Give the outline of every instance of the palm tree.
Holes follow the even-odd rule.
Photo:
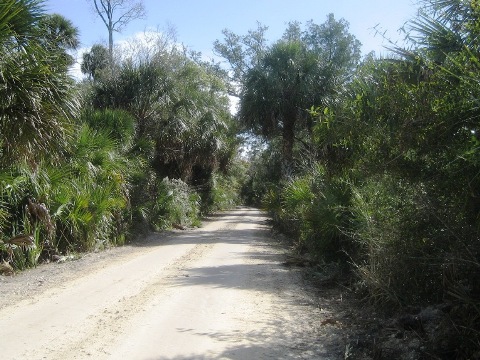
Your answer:
[[[40,0],[25,0],[21,1],[11,0],[4,0],[2,6],[0,13],[0,43],[3,45],[14,42],[15,43],[22,44],[26,37],[32,34],[32,30],[34,26],[40,19],[43,13],[43,11]]]
[[[0,17],[0,74],[0,132],[2,136],[0,147],[0,165],[6,166],[22,159],[34,164],[47,155],[51,158],[60,156],[67,143],[70,124],[69,119],[75,111],[76,105],[72,95],[72,81],[67,74],[63,52],[49,52],[44,46],[49,36],[39,36],[40,24],[44,15],[41,1],[33,0],[16,1],[7,0],[1,8]]]
[[[348,24],[343,20],[337,21],[330,15],[323,25],[317,25],[312,22],[308,23],[306,28],[303,32],[298,23],[290,23],[283,38],[268,48],[255,45],[264,43],[258,37],[260,32],[251,32],[251,37],[235,37],[229,34],[224,45],[216,43],[216,48],[234,67],[238,64],[251,64],[251,67],[240,66],[242,71],[236,71],[240,88],[240,111],[239,116],[246,129],[270,141],[276,137],[282,137],[282,153],[283,157],[282,174],[287,177],[293,170],[293,151],[296,140],[301,138],[300,134],[311,129],[308,108],[324,105],[331,96],[340,90],[348,75],[359,59],[359,43],[348,31]],[[250,61],[238,58],[242,53],[244,57],[251,57]]]
[[[59,59],[64,58],[66,67],[73,65],[75,60],[72,56],[68,54],[68,51],[77,49],[79,45],[79,33],[77,28],[69,20],[58,14],[48,14],[41,17],[38,25],[39,35],[39,39],[43,44],[45,48],[52,52],[59,52]]]
[[[102,73],[109,65],[109,55],[108,50],[103,46],[98,44],[94,44],[88,53],[84,53],[81,68],[82,73],[88,75],[88,77],[94,81],[96,81]]]
[[[264,55],[258,65],[249,70],[244,77],[240,103],[240,118],[247,128],[256,134],[270,140],[277,136],[282,137],[282,151],[283,159],[282,174],[286,176],[292,173],[294,143],[302,128],[310,131],[309,114],[308,110],[313,106],[325,105],[327,99],[340,89],[345,77],[358,60],[359,44],[347,31],[348,24],[343,21],[336,22],[331,14],[326,23],[320,26],[309,22],[307,31],[301,32],[295,24],[291,24],[283,39],[274,44]]]
[[[320,99],[316,99],[311,102],[309,94],[305,84],[312,81],[314,63],[309,63],[308,53],[302,43],[297,41],[291,42],[280,41],[273,46],[259,65],[248,72],[245,78],[245,83],[240,103],[240,118],[247,127],[255,133],[259,134],[266,138],[271,139],[279,135],[283,138],[282,152],[284,161],[284,168],[282,172],[286,175],[290,170],[293,159],[293,148],[295,140],[295,128],[307,115],[306,109],[315,104],[319,105]]]

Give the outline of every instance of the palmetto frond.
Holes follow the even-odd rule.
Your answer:
[[[465,40],[461,33],[452,28],[449,24],[430,17],[426,15],[420,15],[417,19],[412,21],[411,26],[413,33],[410,37],[410,39],[420,46],[424,47],[431,52],[435,52],[434,56],[438,57],[450,53],[459,51],[463,48]]]
[[[37,24],[43,13],[39,1],[28,0],[18,1],[8,0],[0,7],[0,132],[2,136],[0,164],[6,166],[22,159],[36,164],[43,156],[60,157],[68,142],[69,130],[69,118],[76,112],[77,104],[71,93],[72,82],[66,73],[66,68],[59,66],[65,62],[57,53],[51,53],[45,50],[38,40]]]
[[[423,0],[425,10],[430,13],[436,18],[443,22],[449,22],[453,24],[457,23],[462,23],[470,17],[471,13],[471,9],[472,1],[458,0]]]
[[[29,36],[33,35],[32,31],[43,14],[42,0],[4,0],[0,6],[0,41],[1,47],[13,42],[20,46]]]

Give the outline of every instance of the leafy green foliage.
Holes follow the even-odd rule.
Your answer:
[[[308,252],[319,259],[332,261],[345,258],[345,253],[350,251],[352,246],[347,235],[347,231],[350,227],[351,220],[350,207],[350,187],[340,179],[336,180],[327,178],[321,166],[317,167],[304,175],[293,178],[286,182],[279,188],[270,190],[264,198],[264,206],[273,214],[275,220],[282,230],[295,238],[297,250]]]
[[[50,53],[57,53],[58,62],[58,66],[64,66],[65,70],[70,66],[74,64],[75,60],[68,52],[70,50],[75,50],[79,45],[79,33],[77,28],[68,20],[58,14],[53,14],[51,15],[44,15],[40,20],[38,26],[38,38],[43,47]]]
[[[58,15],[43,14],[42,1],[5,1],[0,12],[0,75],[2,103],[0,119],[0,258],[20,269],[63,252],[88,250],[123,243],[129,236],[132,227],[158,230],[175,226],[195,226],[199,224],[200,211],[216,210],[238,203],[236,191],[240,186],[230,171],[237,147],[236,128],[228,109],[227,86],[218,68],[200,61],[198,55],[190,57],[175,45],[158,37],[156,45],[127,54],[114,65],[104,48],[96,47],[84,58],[84,69],[91,77],[76,87],[66,73],[71,61],[68,51],[78,46],[77,31],[69,21]]]
[[[54,214],[62,224],[58,240],[62,247],[67,247],[71,244],[87,249],[97,246],[105,246],[111,241],[123,241],[116,239],[117,235],[122,238],[126,235],[117,232],[123,228],[125,220],[122,216],[129,200],[129,176],[137,166],[134,159],[127,159],[121,149],[107,133],[93,130],[85,124],[79,128],[76,142],[68,166],[64,168],[70,176],[56,187],[54,209]]]
[[[22,45],[24,40],[30,35],[31,37],[35,25],[43,15],[43,9],[40,0],[26,0],[22,1],[12,0],[7,0],[3,2],[3,5],[2,13],[0,19],[0,43],[5,44],[17,43]]]
[[[165,229],[174,226],[172,225],[189,227],[199,225],[200,203],[200,196],[191,190],[187,184],[179,180],[165,178],[158,184],[157,195],[153,209],[154,212],[152,222],[156,229]]]
[[[217,172],[212,175],[210,183],[210,190],[206,194],[207,198],[202,200],[202,213],[209,213],[221,210],[229,209],[242,204],[241,192],[243,184],[246,180],[246,174],[247,166],[246,162],[240,159],[235,159],[228,167],[225,172]],[[205,192],[201,193],[205,196]]]
[[[262,204],[264,195],[271,189],[275,188],[277,184],[281,181],[281,174],[280,172],[282,159],[281,158],[281,154],[276,143],[273,141],[265,148],[254,143],[250,144],[253,148],[249,158],[249,165],[247,173],[247,178],[243,183],[242,189],[241,191],[242,197],[246,204],[254,206],[261,206]]]
[[[283,177],[288,176],[292,171],[295,140],[302,134],[302,129],[311,130],[310,116],[306,110],[313,106],[319,106],[327,101],[328,97],[337,91],[343,84],[359,58],[359,43],[348,31],[348,24],[344,20],[336,21],[331,13],[324,24],[320,25],[309,22],[303,32],[298,23],[291,23],[283,38],[269,47],[265,46],[262,38],[264,29],[261,28],[245,37],[236,37],[226,31],[225,43],[216,42],[216,50],[230,62],[240,89],[240,106],[239,117],[246,130],[270,140],[279,135],[282,139]],[[243,55],[244,59],[239,59]]]
[[[118,72],[112,75],[106,74],[93,82],[93,105],[95,109],[121,109],[131,114],[135,120],[134,147],[148,149],[153,145],[153,155],[147,159],[160,179],[165,177],[179,179],[206,192],[202,197],[207,198],[213,173],[226,167],[235,154],[238,143],[235,132],[236,128],[228,108],[227,88],[223,79],[215,69],[192,58],[158,38],[157,45],[141,51],[118,64]]]
[[[53,154],[60,155],[66,148],[71,129],[69,120],[75,112],[76,102],[72,94],[72,83],[67,75],[64,57],[67,53],[60,51],[51,52],[46,49],[45,44],[51,44],[48,37],[39,37],[38,33],[43,16],[39,1],[7,1],[2,7],[0,18],[0,131],[2,138],[0,153],[0,165],[8,166],[15,162],[28,160],[33,163]]]
[[[88,75],[90,79],[95,80],[99,78],[104,71],[108,71],[109,62],[110,62],[109,54],[107,49],[101,45],[95,44],[97,45],[93,45],[89,52],[84,53],[81,68],[82,73]]]
[[[417,303],[427,300],[437,302],[442,300],[442,267],[441,260],[445,255],[451,234],[447,234],[440,221],[435,221],[435,209],[428,205],[424,188],[387,175],[374,177],[360,187],[355,189],[352,209],[355,221],[354,239],[360,244],[362,256],[357,259],[357,269],[364,284],[369,290],[374,301],[392,303],[399,305]]]
[[[78,111],[77,89],[66,73],[71,60],[67,51],[78,45],[76,29],[65,18],[44,15],[41,0],[6,0],[0,9],[0,234],[0,259],[23,269],[62,251],[91,249],[125,241],[132,227],[158,229],[198,225],[200,213],[237,205],[239,189],[245,201],[266,206],[278,227],[294,238],[297,250],[310,253],[314,258],[352,263],[360,288],[377,304],[416,305],[448,300],[454,304],[450,316],[461,338],[471,340],[456,349],[458,355],[468,359],[478,354],[480,249],[479,74],[480,5],[478,1],[442,0],[423,1],[425,6],[410,26],[410,48],[395,48],[391,59],[365,58],[358,68],[359,44],[348,31],[348,24],[330,15],[323,25],[290,23],[283,37],[270,45],[265,40],[266,27],[261,26],[242,37],[225,30],[225,42],[215,42],[216,51],[232,65],[229,74],[159,36],[146,47],[112,61],[105,48],[95,47],[84,59],[83,69],[91,78],[83,83],[82,112]],[[264,142],[254,150],[247,170],[245,161],[236,158],[239,130],[260,136]],[[240,95],[239,125],[229,113],[227,93]],[[230,74],[236,85],[225,83]]]
[[[96,111],[89,109],[85,109],[82,115],[81,120],[87,124],[92,129],[103,132],[109,135],[110,138],[125,149],[129,149],[133,144],[133,140],[135,133],[135,118],[129,113],[125,111],[108,109]]]
[[[42,255],[51,249],[55,227],[49,212],[49,200],[48,193],[51,183],[51,174],[41,163],[34,172],[25,164],[17,164],[0,172],[0,203],[2,203],[2,216],[0,220],[1,233],[0,238],[0,257],[13,263],[19,268],[35,265]]]
[[[469,358],[478,351],[480,289],[477,281],[479,274],[480,186],[478,109],[479,87],[479,5],[477,1],[440,0],[426,2],[420,14],[410,25],[411,48],[395,48],[390,59],[376,59],[372,56],[366,57],[351,79],[339,92],[330,94],[319,104],[312,101],[307,121],[296,137],[295,158],[306,155],[302,162],[298,160],[293,173],[278,185],[278,181],[269,182],[278,166],[268,155],[272,149],[280,149],[274,140],[269,140],[264,153],[254,158],[248,190],[257,197],[263,195],[265,205],[272,214],[277,226],[290,234],[299,248],[326,259],[338,259],[339,250],[348,256],[342,258],[352,264],[359,286],[367,297],[377,304],[400,306],[421,305],[450,301],[455,305],[450,315],[461,339],[471,339],[453,345],[459,357]],[[287,32],[287,39],[298,39],[301,33],[299,25],[291,24]],[[255,111],[270,111],[275,107],[268,102]],[[262,91],[262,84],[256,83],[252,91]],[[291,76],[295,71],[284,69]],[[267,72],[260,71],[260,76],[267,76]]]
[[[133,161],[129,161],[121,155],[121,151],[107,135],[94,131],[84,124],[78,131],[76,141],[72,146],[73,151],[67,161],[61,168],[44,163],[38,164],[35,170],[31,170],[27,165],[12,167],[3,171],[1,177],[1,196],[3,205],[2,232],[7,238],[22,234],[31,234],[35,240],[36,256],[32,258],[33,250],[26,251],[26,257],[30,261],[21,266],[28,264],[33,265],[39,260],[41,255],[45,258],[60,251],[73,250],[83,250],[106,246],[111,242],[123,242],[125,235],[125,228],[128,223],[125,211],[127,207],[129,195],[128,173],[135,168]],[[21,253],[15,252],[17,260]]]

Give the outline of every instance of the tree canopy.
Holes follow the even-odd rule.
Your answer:
[[[0,145],[0,163],[4,165],[11,164],[18,160],[27,159],[33,163],[37,162],[45,156],[59,154],[67,145],[67,139],[69,135],[70,121],[77,107],[72,91],[72,82],[67,73],[67,65],[72,60],[66,51],[78,43],[76,31],[67,20],[58,15],[52,16],[44,16],[40,2],[35,0],[19,1],[9,0],[4,5],[0,25],[0,68],[1,78],[0,103],[0,131],[2,138]]]
[[[360,57],[360,44],[348,31],[348,23],[343,20],[337,21],[331,13],[321,26],[310,21],[302,31],[300,23],[290,23],[282,39],[268,46],[263,38],[265,28],[260,26],[256,31],[251,31],[244,37],[236,36],[226,31],[224,43],[217,42],[215,46],[217,52],[226,58],[232,67],[232,73],[239,86],[240,102],[239,119],[248,130],[269,140],[277,136],[282,136],[283,171],[285,175],[291,173],[293,162],[293,149],[296,137],[303,131],[311,131],[312,124],[310,120],[309,109],[327,104],[335,94],[339,92],[354,69]]]
[[[154,33],[147,46],[136,44],[113,60],[108,49],[96,44],[83,56],[82,71],[89,77],[76,82],[68,75],[71,50],[78,46],[78,30],[60,15],[46,15],[41,0],[5,0],[0,7],[0,260],[21,269],[64,252],[93,249],[122,243],[137,230],[199,225],[200,213],[240,204],[239,187],[246,200],[269,211],[275,227],[288,235],[297,254],[304,254],[321,269],[331,266],[352,277],[348,283],[373,303],[400,309],[448,302],[448,320],[440,324],[447,341],[435,342],[425,338],[425,352],[440,358],[474,358],[478,355],[480,306],[480,140],[479,136],[480,62],[480,6],[478,1],[424,0],[418,16],[406,25],[408,46],[394,47],[389,55],[379,59],[372,53],[360,60],[359,43],[349,31],[348,23],[329,15],[323,24],[290,22],[281,38],[269,43],[266,39],[267,27],[260,25],[243,36],[224,30],[224,39],[215,43],[215,52],[226,60],[228,68],[203,61],[201,54],[191,52],[163,34]],[[94,0],[110,34],[143,13],[143,8],[135,2]],[[237,154],[242,136],[251,140],[253,156],[242,158]],[[229,113],[229,96],[239,97],[239,114]]]

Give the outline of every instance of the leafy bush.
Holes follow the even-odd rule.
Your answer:
[[[94,130],[85,124],[77,130],[76,137],[71,146],[71,152],[67,161],[55,166],[45,163],[39,163],[33,168],[28,164],[19,164],[0,171],[0,226],[3,245],[0,251],[2,258],[11,260],[17,268],[35,265],[38,261],[60,251],[87,250],[97,247],[105,247],[112,243],[123,243],[128,229],[129,182],[131,173],[136,167],[135,159],[127,159],[122,153],[116,142],[104,132]],[[22,235],[26,241],[19,246],[14,246],[8,242]]]
[[[256,206],[262,206],[262,202],[264,202],[268,192],[273,188],[277,187],[281,180],[281,176],[280,172],[281,166],[281,157],[280,152],[276,150],[276,146],[271,145],[265,149],[261,149],[261,145],[255,144],[252,144],[254,153],[250,158],[247,172],[247,176],[243,183],[241,190],[241,195],[244,202],[249,205]]]
[[[353,250],[351,241],[347,234],[349,233],[351,224],[351,211],[350,206],[351,196],[350,185],[348,181],[342,178],[327,178],[322,171],[317,169],[313,179],[312,190],[315,195],[305,219],[308,226],[304,231],[305,241],[315,254],[321,255],[324,259],[331,260],[345,259],[350,255]]]
[[[0,201],[1,207],[0,229],[0,258],[10,262],[17,268],[22,269],[29,266],[35,266],[39,260],[48,255],[53,246],[55,226],[54,222],[50,215],[51,199],[48,194],[51,189],[51,169],[43,164],[38,164],[34,171],[27,164],[18,164],[0,171]]]
[[[271,189],[264,198],[264,203],[267,209],[271,212],[276,223],[282,230],[297,239],[297,245],[299,250],[307,251],[316,257],[328,260],[333,260],[341,258],[350,250],[351,245],[346,234],[350,224],[350,197],[349,184],[342,180],[327,179],[322,168],[318,167],[306,175],[297,177],[290,180],[276,190]]]
[[[5,260],[19,268],[34,265],[43,258],[47,259],[57,252],[87,250],[125,242],[131,226],[165,228],[173,225],[192,226],[198,224],[201,202],[199,195],[186,184],[205,187],[206,208],[217,209],[236,204],[235,186],[231,187],[232,176],[214,174],[221,169],[224,173],[234,157],[238,143],[235,122],[230,114],[226,80],[216,67],[190,57],[172,42],[159,36],[156,46],[120,57],[114,72],[92,73],[95,81],[76,84],[67,74],[72,58],[67,52],[78,44],[77,33],[73,26],[63,28],[62,39],[51,35],[49,26],[58,19],[64,26],[69,24],[56,14],[54,19],[44,13],[41,0],[23,2],[9,0],[2,9],[5,14],[0,21],[0,70],[2,74],[0,124],[0,259]]]
[[[352,234],[353,239],[359,244],[361,250],[356,261],[356,266],[359,277],[374,301],[382,303],[395,303],[399,305],[441,302],[459,289],[459,281],[466,285],[472,294],[479,293],[479,288],[471,276],[479,273],[480,267],[474,258],[480,252],[475,240],[475,230],[469,227],[457,208],[457,216],[452,217],[452,205],[437,196],[426,184],[409,182],[403,179],[385,174],[371,178],[355,188],[352,209],[355,220],[355,229]]]
[[[104,131],[91,129],[88,125],[83,124],[78,131],[76,142],[68,164],[63,170],[66,177],[60,182],[55,184],[53,189],[54,211],[55,219],[60,222],[58,240],[62,248],[74,246],[85,250],[97,246],[103,247],[112,242],[123,242],[125,233],[120,230],[125,230],[123,214],[129,203],[129,183],[132,172],[139,166],[135,159],[129,159],[123,154],[118,144]]]
[[[84,122],[92,129],[103,132],[109,135],[112,139],[125,148],[131,146],[135,130],[135,120],[128,112],[121,110],[115,110],[107,109],[95,111],[87,108],[82,115],[82,121]]]
[[[202,202],[202,213],[209,213],[221,210],[230,209],[242,203],[241,192],[243,186],[246,179],[246,169],[247,165],[242,159],[235,159],[224,173],[218,172],[212,173],[208,191]]]
[[[151,218],[152,224],[156,230],[169,228],[175,225],[177,226],[188,227],[199,225],[200,205],[200,196],[190,188],[187,184],[180,180],[175,179],[163,178],[157,185],[156,199],[152,211],[153,213]]]

